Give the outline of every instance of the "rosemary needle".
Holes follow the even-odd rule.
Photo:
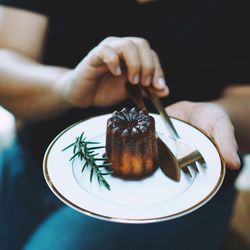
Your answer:
[[[90,167],[91,167],[90,176],[90,182],[92,182],[93,176],[95,174],[100,185],[104,185],[109,191],[110,190],[110,186],[107,182],[104,177],[106,175],[112,174],[114,172],[110,171],[103,171],[102,172],[103,168],[109,167],[108,168],[113,164],[106,162],[108,157],[95,158],[99,154],[94,151],[98,149],[104,148],[104,146],[94,146],[95,144],[99,144],[99,142],[88,141],[87,142],[86,137],[83,137],[84,133],[84,132],[78,137],[76,137],[75,142],[72,143],[64,148],[62,151],[64,151],[68,149],[73,147],[72,154],[73,152],[72,158],[71,156],[70,161],[74,161],[75,158],[79,158],[82,162],[83,159],[85,161],[82,167],[81,173],[82,172],[83,172],[85,168]],[[101,164],[96,163],[100,161],[105,162]]]

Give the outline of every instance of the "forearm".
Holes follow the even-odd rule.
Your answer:
[[[230,117],[235,129],[235,134],[239,147],[239,152],[242,153],[249,153],[250,151],[250,87],[248,86],[244,86],[239,92],[235,91],[233,92],[235,93],[226,93],[222,98],[217,101],[215,101],[219,104],[226,110]],[[238,90],[240,89],[239,87]]]
[[[47,119],[53,116],[55,116],[63,112],[69,108],[69,104],[64,99],[58,90],[58,79],[69,72],[70,70],[63,68],[42,65],[23,56],[11,50],[0,49],[0,104],[17,116],[17,117],[28,120]]]

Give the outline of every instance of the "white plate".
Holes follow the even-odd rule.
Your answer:
[[[106,121],[112,115],[108,114],[90,119],[73,125],[62,132],[55,138],[48,148],[45,154],[43,168],[46,181],[53,193],[66,204],[80,212],[90,216],[106,220],[127,223],[146,223],[162,221],[180,217],[197,209],[203,205],[211,199],[219,189],[223,181],[225,173],[225,167],[216,146],[211,139],[196,128],[182,121],[172,118],[173,123],[180,135],[187,141],[191,143],[200,151],[204,158],[208,168],[199,166],[200,173],[190,178],[181,172],[181,180],[178,184],[166,177],[159,169],[151,176],[143,180],[137,181],[130,181],[124,180],[110,176],[105,176],[107,181],[111,187],[111,192],[99,185],[95,175],[91,184],[89,180],[89,170],[85,169],[81,174],[81,163],[76,160],[73,165],[69,160],[72,155],[71,149],[62,152],[62,149],[73,142],[83,131],[88,140],[99,141],[105,146]],[[161,137],[172,150],[175,151],[173,141],[168,137],[169,135],[159,115],[153,115],[156,122],[156,130]],[[100,156],[105,151],[100,149]]]

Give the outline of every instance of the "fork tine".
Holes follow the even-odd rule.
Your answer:
[[[184,166],[180,169],[184,171],[183,172],[191,178],[192,178],[192,175],[190,171],[187,166]]]
[[[199,164],[204,168],[207,168],[207,165],[203,157],[202,158],[198,160]]]
[[[195,170],[195,172],[199,173],[199,170],[195,162],[191,163],[188,165],[192,167],[191,168]]]

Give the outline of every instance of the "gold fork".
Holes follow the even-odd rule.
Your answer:
[[[192,177],[192,175],[189,169],[190,166],[195,172],[199,173],[199,170],[195,163],[199,162],[203,167],[207,167],[207,166],[203,157],[199,151],[192,145],[188,143],[180,137],[173,124],[165,109],[161,103],[159,99],[149,88],[143,87],[143,89],[146,93],[153,104],[161,116],[164,123],[168,129],[170,133],[172,138],[175,140],[177,151],[177,158],[179,165],[184,172],[185,173],[191,177]]]

